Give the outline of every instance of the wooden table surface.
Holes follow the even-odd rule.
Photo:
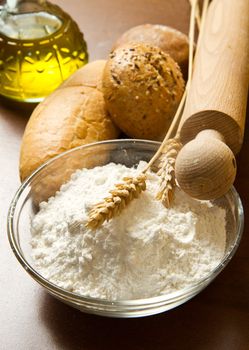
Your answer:
[[[235,185],[242,199],[245,212],[245,226],[243,239],[234,258],[213,283],[194,299],[175,309],[155,316],[137,319],[114,319],[88,315],[63,304],[47,294],[21,267],[10,250],[7,238],[6,227],[7,210],[11,199],[19,185],[18,170],[18,162],[20,142],[29,114],[0,105],[0,157],[1,161],[0,214],[0,349],[6,350],[83,349],[155,349],[248,350],[249,345],[249,230],[247,218],[249,214],[249,130],[247,125],[243,149],[238,158],[238,173]],[[91,60],[106,57],[113,42],[123,31],[134,25],[144,23],[161,23],[174,26],[187,33],[189,11],[188,0],[82,0],[57,0],[56,2],[72,15],[84,32],[88,45]]]

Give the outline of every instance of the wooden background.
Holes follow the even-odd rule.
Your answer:
[[[249,155],[249,133],[247,124],[243,149],[238,158],[238,173],[235,185],[242,199],[246,217],[244,235],[236,255],[227,267],[212,284],[199,295],[187,303],[169,312],[154,316],[138,319],[110,319],[84,314],[61,303],[50,296],[38,285],[34,282],[20,266],[11,251],[7,240],[6,221],[8,206],[19,184],[18,171],[19,149],[21,138],[30,113],[1,106],[0,107],[0,157],[1,161],[0,176],[0,292],[0,349],[6,350],[83,349],[158,349],[245,350],[249,349],[249,231],[247,219],[249,212],[249,168],[248,163]],[[145,23],[159,23],[171,25],[185,32],[188,30],[189,5],[187,0],[75,0],[56,0],[55,2],[71,14],[85,34],[90,55],[90,60],[106,57],[115,39],[125,30],[134,25]]]

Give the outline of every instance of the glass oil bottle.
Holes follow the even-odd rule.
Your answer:
[[[0,19],[0,96],[14,100],[14,101],[36,103],[42,100],[62,83],[66,78],[83,65],[87,63],[88,59],[87,49],[85,40],[77,25],[68,14],[64,12],[57,6],[45,1],[22,0],[16,1],[10,0],[1,8]]]

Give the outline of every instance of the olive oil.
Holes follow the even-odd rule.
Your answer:
[[[46,2],[42,2],[42,9],[37,4],[37,11],[31,12],[25,12],[25,6],[20,13],[5,14],[1,13],[0,32],[0,95],[13,100],[21,102],[39,102],[46,96],[59,86],[66,78],[88,61],[87,47],[82,34],[77,25],[71,18],[57,6]]]

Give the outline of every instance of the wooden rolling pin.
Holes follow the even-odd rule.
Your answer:
[[[249,0],[213,0],[209,7],[202,36],[197,49],[193,77],[184,110],[180,126],[180,138],[185,145],[177,156],[175,169],[177,182],[182,189],[191,196],[200,199],[215,199],[226,193],[233,184],[236,174],[236,164],[234,156],[240,151],[243,140],[249,79]]]

